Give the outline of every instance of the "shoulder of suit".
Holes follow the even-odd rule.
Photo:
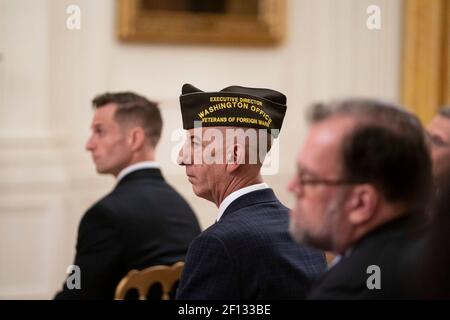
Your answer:
[[[175,196],[181,197],[179,193],[169,184],[165,180],[153,179],[144,179],[134,179],[125,181],[117,185],[105,198],[110,198],[115,199],[120,198],[121,200],[125,199],[140,197],[144,197],[147,199],[157,198],[158,193],[162,192],[167,195],[168,194]]]
[[[267,234],[267,229],[263,226],[253,219],[234,217],[227,217],[222,217],[220,221],[212,225],[204,231],[202,233],[199,237],[202,237],[202,240],[210,239],[222,242],[227,247],[243,247],[250,245],[253,241],[257,241],[262,235]]]
[[[110,194],[95,202],[89,209],[88,209],[83,217],[83,220],[90,219],[100,219],[115,220],[119,220],[120,216],[117,211],[113,199]]]
[[[250,229],[253,230],[258,230],[264,228],[268,228],[270,224],[273,227],[279,226],[281,228],[285,228],[284,224],[288,223],[289,219],[289,209],[279,202],[269,201],[271,202],[264,202],[253,204],[247,206],[236,208],[231,207],[220,219],[221,224],[229,226],[231,228],[246,230]]]

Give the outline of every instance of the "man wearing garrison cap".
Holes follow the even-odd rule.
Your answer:
[[[184,128],[187,132],[186,142],[179,154],[179,164],[185,166],[186,173],[196,195],[215,203],[218,208],[216,223],[207,229],[191,243],[185,262],[185,266],[177,293],[177,299],[186,300],[197,299],[300,299],[304,297],[312,281],[325,271],[326,265],[323,253],[306,247],[297,247],[289,235],[289,211],[277,198],[272,190],[262,181],[260,170],[266,154],[270,149],[274,138],[278,137],[286,110],[286,96],[274,90],[232,86],[217,92],[204,92],[186,83],[183,87],[180,99]]]

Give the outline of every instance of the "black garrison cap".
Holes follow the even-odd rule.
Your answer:
[[[286,96],[278,91],[267,89],[232,86],[225,88],[218,92],[204,92],[189,84],[184,84],[182,88],[182,93],[180,97],[180,102],[183,121],[183,128],[187,130],[201,125],[203,127],[223,126],[236,127],[248,127],[258,129],[266,129],[276,138],[281,128],[287,107],[286,106]]]

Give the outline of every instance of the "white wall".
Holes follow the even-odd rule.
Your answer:
[[[83,150],[91,116],[90,101],[96,94],[106,91],[133,90],[160,102],[165,124],[164,132],[157,156],[167,179],[187,198],[197,212],[203,227],[207,227],[214,219],[216,211],[213,205],[194,196],[181,168],[170,162],[170,153],[174,144],[170,140],[171,132],[181,126],[178,98],[183,83],[189,82],[205,90],[216,90],[235,84],[278,89],[288,95],[288,111],[280,140],[280,173],[266,179],[285,204],[291,203],[285,186],[294,169],[294,156],[306,132],[303,114],[307,104],[314,100],[353,95],[367,95],[395,100],[399,99],[399,85],[402,0],[289,0],[287,40],[281,46],[274,48],[252,48],[135,44],[123,44],[117,41],[115,34],[115,0],[0,0],[0,298],[50,298],[63,281],[66,267],[72,263],[77,225],[85,209],[114,186],[113,178],[96,176],[88,154]],[[371,4],[380,5],[382,12],[382,30],[372,32],[366,28],[366,7]],[[70,4],[80,5],[82,12],[82,29],[77,31],[66,30],[66,7]]]

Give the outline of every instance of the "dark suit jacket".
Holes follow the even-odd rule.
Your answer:
[[[299,246],[292,240],[289,234],[289,213],[287,208],[280,203],[271,189],[263,189],[243,195],[230,204],[219,221],[206,230],[192,242],[187,254],[185,266],[177,293],[177,299],[185,300],[194,299],[298,299],[304,298],[311,282],[326,270],[326,264],[324,254],[319,251]]]
[[[63,290],[56,295],[55,299],[112,299],[118,282],[132,269],[142,269],[152,265],[171,264],[184,259],[189,244],[200,232],[200,228],[193,212],[184,199],[170,186],[166,183],[159,169],[142,169],[128,174],[122,179],[111,193],[92,206],[86,213],[80,223],[76,248],[75,264],[81,268],[81,290],[69,290],[64,283]]]
[[[392,299],[415,298],[417,293],[413,291],[415,269],[419,263],[427,227],[425,216],[411,213],[387,223],[371,232],[355,245],[350,255],[345,257],[333,267],[329,271],[311,292],[307,299]],[[381,289],[368,289],[367,282],[370,277],[375,274],[372,270],[367,270],[370,265],[378,266],[380,270]],[[368,283],[373,284],[372,277]]]

